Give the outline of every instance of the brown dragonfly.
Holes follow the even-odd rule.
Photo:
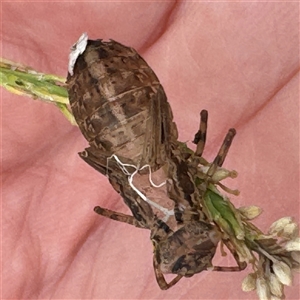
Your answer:
[[[86,38],[84,50],[80,52],[68,77],[67,82],[70,102],[73,114],[81,131],[89,143],[89,147],[79,154],[81,158],[98,171],[107,177],[114,188],[121,196],[133,215],[127,215],[98,206],[94,208],[95,212],[108,218],[150,230],[152,242],[154,246],[153,264],[157,281],[161,289],[167,289],[174,285],[183,277],[189,277],[208,269],[219,271],[240,271],[246,267],[246,263],[242,263],[230,242],[223,234],[219,227],[211,221],[203,210],[202,201],[209,184],[218,184],[227,189],[218,181],[230,175],[216,176],[220,171],[235,133],[235,129],[230,129],[214,161],[210,164],[201,156],[206,142],[207,121],[207,111],[202,110],[199,130],[195,136],[194,142],[197,146],[196,151],[192,152],[184,144],[179,142],[177,128],[173,120],[172,112],[163,88],[154,72],[139,54],[135,50],[112,40],[108,41],[98,40],[93,41]],[[145,195],[134,187],[131,180],[133,174],[147,174],[164,168],[166,177],[166,195],[173,202],[173,207],[166,219],[159,217]],[[220,240],[224,242],[236,260],[238,265],[233,267],[213,266],[212,261]],[[176,274],[175,278],[167,283],[163,274]],[[201,177],[201,184],[196,186],[194,176]],[[206,167],[205,172],[198,167]],[[168,225],[171,219],[173,226]]]

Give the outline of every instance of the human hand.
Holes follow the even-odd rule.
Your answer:
[[[239,177],[226,185],[241,190],[241,195],[231,200],[237,207],[252,204],[260,206],[266,211],[256,223],[265,230],[274,221],[283,216],[292,216],[299,219],[298,125],[298,72],[297,7],[295,3],[222,3],[92,3],[47,3],[47,8],[40,3],[3,3],[3,57],[31,66],[40,72],[66,75],[70,47],[85,30],[91,39],[111,38],[137,50],[155,71],[166,91],[182,141],[191,140],[198,128],[200,110],[206,108],[209,113],[208,143],[203,157],[213,159],[228,128],[235,127],[238,133],[223,166],[239,171]],[[15,96],[3,91],[3,273],[3,298],[60,298],[203,299],[253,299],[256,295],[243,293],[240,288],[242,279],[248,272],[230,274],[206,272],[182,280],[169,291],[161,291],[156,284],[152,266],[152,248],[148,232],[102,218],[92,212],[95,205],[126,212],[123,202],[110,186],[106,178],[95,172],[76,155],[88,145],[77,128],[71,127],[54,106]],[[286,299],[299,299],[298,290],[296,286],[286,290]],[[214,264],[223,266],[233,262],[218,256]]]

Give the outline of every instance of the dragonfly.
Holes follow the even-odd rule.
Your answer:
[[[234,193],[219,182],[223,179],[234,176],[232,172],[225,170],[222,166],[236,132],[234,128],[229,130],[213,162],[209,163],[202,156],[206,140],[208,114],[206,110],[201,111],[199,129],[194,139],[197,149],[193,152],[178,140],[178,130],[173,118],[172,111],[163,88],[154,72],[141,56],[132,48],[123,45],[113,40],[88,40],[87,36],[82,36],[78,43],[73,46],[73,55],[67,81],[67,87],[72,111],[79,128],[90,146],[78,154],[83,160],[103,175],[107,176],[112,186],[120,195],[133,215],[128,215],[97,206],[93,209],[99,215],[140,228],[150,230],[150,239],[154,247],[153,262],[154,271],[159,288],[165,290],[173,286],[183,277],[190,277],[205,270],[224,271],[240,271],[246,267],[246,263],[241,261],[231,242],[205,210],[204,197],[210,185],[218,184],[227,191]],[[164,168],[165,178],[166,196],[172,201],[172,209],[165,209],[161,204],[151,200],[133,184],[133,176],[149,174]],[[226,245],[237,262],[237,267],[213,266],[212,261],[220,241]],[[177,275],[170,282],[166,281],[164,274],[172,274]],[[154,211],[159,209],[165,216],[161,217]],[[171,219],[173,226],[168,225]]]

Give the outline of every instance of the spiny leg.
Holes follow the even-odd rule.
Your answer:
[[[107,209],[105,209],[99,206],[94,207],[94,211],[98,214],[111,219],[114,220],[125,223],[135,226],[139,228],[146,228],[139,224],[139,222],[132,216],[128,215],[117,212]]]
[[[195,150],[195,155],[201,157],[205,146],[206,141],[207,125],[208,114],[207,110],[202,110],[200,114],[200,123],[198,132],[195,135],[193,143],[197,145],[196,152]]]
[[[245,265],[245,267],[236,266],[232,267],[222,266],[215,266],[213,267],[213,271],[229,272],[237,272],[241,271],[245,269],[247,265]]]
[[[227,155],[229,149],[231,145],[233,139],[236,133],[236,131],[234,128],[230,128],[228,132],[218,153],[213,162],[208,170],[207,174],[210,178],[216,172],[217,168],[222,166]]]
[[[237,263],[237,266],[232,267],[218,266],[214,266],[213,271],[218,271],[231,272],[235,272],[244,270],[247,266],[247,263],[245,262],[241,262],[239,259],[238,253],[236,251],[234,247],[231,243],[229,239],[222,239],[223,242],[227,247],[233,256]]]
[[[176,284],[183,276],[182,275],[178,275],[174,278],[168,283],[166,281],[162,272],[161,271],[159,264],[156,259],[154,254],[153,259],[153,265],[156,278],[157,282],[159,286],[162,290],[166,290],[170,288]]]

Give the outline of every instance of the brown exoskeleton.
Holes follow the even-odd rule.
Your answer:
[[[153,261],[156,278],[161,289],[167,289],[179,281],[183,276],[189,277],[209,268],[220,271],[235,271],[243,269],[245,265],[239,262],[232,246],[224,241],[238,262],[238,267],[212,267],[212,260],[220,239],[224,240],[218,227],[210,222],[202,210],[201,199],[218,168],[221,167],[235,133],[232,128],[228,134],[214,162],[208,166],[208,172],[199,172],[198,165],[204,161],[201,156],[205,144],[207,112],[203,111],[199,130],[195,137],[197,149],[193,155],[185,151],[177,140],[177,129],[173,119],[172,112],[161,84],[152,70],[134,49],[126,47],[114,41],[105,42],[101,40],[88,41],[85,51],[77,58],[74,68],[74,75],[69,74],[67,79],[70,102],[73,113],[81,131],[91,146],[79,154],[81,158],[98,171],[108,177],[111,184],[120,194],[134,216],[126,215],[96,206],[94,211],[106,217],[150,230],[154,251]],[[139,173],[144,165],[149,166],[152,172],[162,167],[166,168],[168,197],[174,201],[174,214],[175,228],[170,228],[167,223],[158,217],[142,195],[132,188],[127,176],[136,169]],[[200,173],[203,175],[203,183],[200,189],[194,185],[193,175]],[[166,283],[163,274],[172,273],[177,275],[170,283]],[[129,173],[120,167],[120,163],[127,166]],[[113,155],[117,160],[108,161]]]
[[[167,289],[174,285],[183,277],[190,277],[205,270],[210,269],[216,271],[239,271],[245,268],[246,264],[240,262],[238,256],[229,241],[222,238],[222,233],[217,226],[209,222],[205,215],[202,211],[200,205],[190,199],[190,204],[187,204],[184,210],[175,215],[178,227],[175,232],[164,222],[156,217],[149,205],[134,192],[130,187],[127,180],[122,173],[112,171],[109,176],[110,181],[115,188],[122,196],[125,202],[130,208],[134,216],[126,215],[96,206],[94,212],[106,217],[133,225],[137,227],[149,229],[151,232],[151,238],[154,248],[153,264],[157,281],[161,289]],[[233,255],[239,265],[234,267],[212,266],[212,260],[215,254],[218,243],[222,239]],[[232,139],[234,135],[234,131],[230,130],[226,137],[222,146],[216,158],[210,167],[210,171],[216,169],[216,164],[223,162]],[[187,178],[184,177],[184,169],[180,173],[183,177],[177,187],[181,191],[181,195],[185,200],[194,196],[195,191],[188,191],[184,185],[189,185]],[[175,274],[177,275],[171,282],[167,283],[163,274]],[[101,172],[104,172],[101,166],[97,164],[97,158],[92,163],[95,168]],[[208,183],[215,173],[211,173],[207,179]],[[108,173],[115,166],[108,166]],[[185,203],[182,200],[180,204]]]

